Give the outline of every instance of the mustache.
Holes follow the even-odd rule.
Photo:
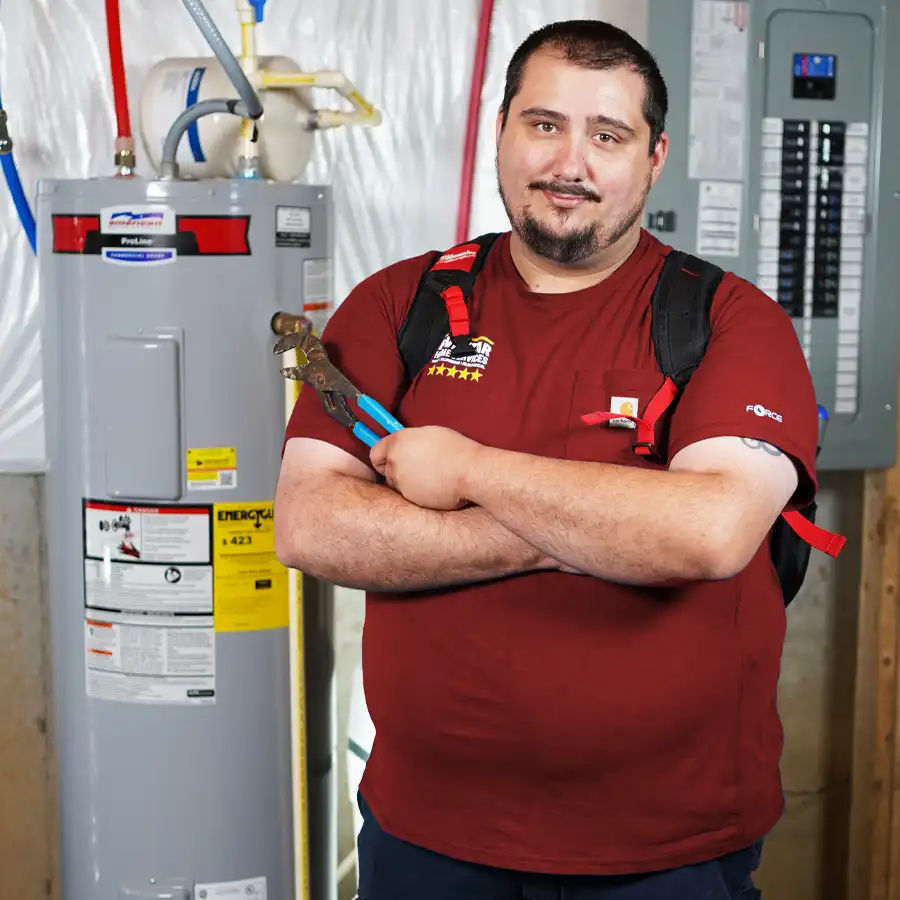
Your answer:
[[[600,196],[583,185],[577,184],[567,184],[543,181],[536,181],[529,184],[529,189],[544,191],[561,195],[583,197],[596,202],[600,202]]]

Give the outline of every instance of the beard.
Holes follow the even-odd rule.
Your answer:
[[[527,205],[517,216],[511,208],[501,185],[498,165],[497,170],[498,189],[512,228],[530,251],[557,264],[573,267],[591,260],[595,255],[613,245],[629,232],[642,215],[652,184],[652,175],[648,175],[643,191],[637,203],[606,228],[598,222],[560,233],[548,227],[531,214]],[[566,185],[540,181],[529,184],[529,189],[540,190],[551,190],[587,197],[589,202],[601,202],[599,196],[579,185]],[[560,222],[565,223],[574,211],[562,209],[553,211]]]

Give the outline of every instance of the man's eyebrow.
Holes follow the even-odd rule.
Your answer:
[[[592,117],[587,121],[590,126],[603,126],[616,129],[635,137],[637,132],[625,122],[605,115],[600,114]],[[522,111],[521,116],[546,119],[566,124],[570,121],[569,116],[557,111],[540,107],[531,107]]]

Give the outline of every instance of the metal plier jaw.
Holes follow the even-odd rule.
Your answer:
[[[354,435],[371,448],[383,437],[358,418],[346,401],[352,400],[359,409],[390,433],[401,431],[405,427],[383,406],[371,396],[364,394],[331,364],[321,340],[309,330],[286,333],[275,345],[274,354],[284,356],[281,370],[284,377],[304,381],[318,392],[327,413],[342,426],[350,428]]]
[[[281,369],[282,375],[286,378],[305,382],[320,394],[325,410],[342,426],[352,428],[358,419],[347,404],[347,398],[358,401],[362,393],[329,361],[325,347],[319,338],[310,331],[291,332],[280,338],[274,348],[273,353],[284,357]]]

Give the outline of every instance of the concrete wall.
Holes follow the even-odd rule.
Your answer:
[[[820,523],[848,535],[849,542],[838,563],[814,553],[805,588],[790,609],[780,697],[786,735],[783,771],[788,810],[768,841],[758,881],[767,900],[839,900],[844,897],[852,719],[857,585],[859,568],[862,479],[858,474],[823,475]],[[0,476],[0,786],[0,870],[6,895],[33,898],[50,897],[54,876],[54,801],[48,711],[47,619],[41,578],[40,479],[29,476]],[[337,596],[337,675],[338,683],[341,858],[353,849],[353,828],[345,781],[346,724],[353,670],[358,662],[364,602],[358,592],[340,590]],[[342,898],[352,897],[351,878],[343,884]]]
[[[48,623],[42,579],[40,480],[34,476],[0,475],[0,874],[3,896],[44,899],[53,896],[54,880],[55,814],[49,712]]]

